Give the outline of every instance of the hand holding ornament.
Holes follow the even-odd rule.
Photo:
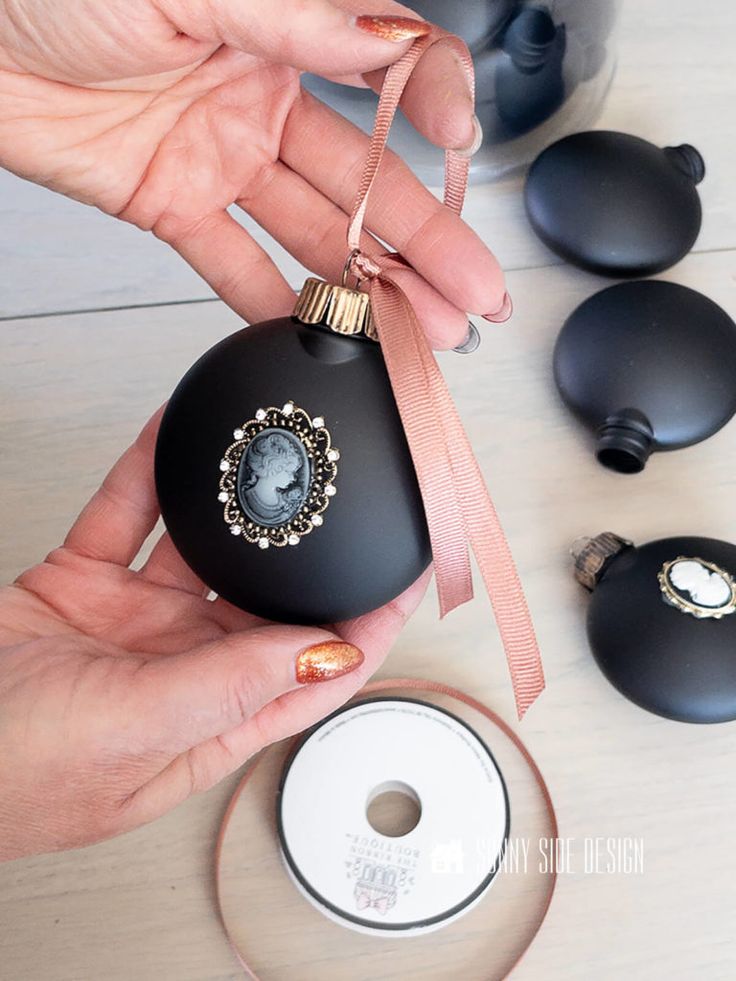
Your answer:
[[[413,11],[389,0],[279,0],[187,0],[90,0],[82,5],[50,4],[41,0],[0,0],[0,165],[156,234],[179,252],[244,320],[257,321],[291,313],[295,296],[273,261],[227,210],[242,209],[312,271],[335,282],[345,261],[342,245],[346,216],[367,148],[366,136],[299,86],[302,69],[378,88],[386,66],[397,60],[426,28]],[[415,270],[403,273],[402,283],[435,346],[446,348],[461,343],[467,335],[467,312],[494,314],[504,303],[503,277],[493,256],[471,229],[439,203],[393,155],[385,163],[367,217],[366,252],[376,251],[377,237],[405,256]],[[431,140],[442,147],[470,148],[478,139],[472,100],[461,67],[449,51],[431,51],[408,86],[402,106],[411,121]]]

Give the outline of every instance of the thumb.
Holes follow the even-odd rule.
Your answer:
[[[159,6],[178,31],[202,41],[226,44],[273,62],[324,75],[344,75],[367,72],[389,65],[400,57],[413,39],[429,32],[431,25],[422,20],[404,15],[414,13],[397,4],[387,3],[387,7],[396,11],[383,16],[355,15],[326,0],[219,0],[208,3],[182,3],[178,0],[160,0]]]
[[[281,695],[302,687],[330,681],[357,669],[365,660],[361,650],[327,630],[279,625],[268,625],[233,634],[188,653],[152,659],[138,672],[135,696],[136,715],[146,721],[147,732],[151,734],[149,750],[178,754],[235,728],[254,716],[260,709]]]

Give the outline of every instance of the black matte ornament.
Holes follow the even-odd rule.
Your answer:
[[[431,556],[421,496],[379,345],[365,337],[346,336],[287,317],[245,328],[214,346],[189,370],[172,395],[161,424],[155,459],[156,483],[163,519],[179,553],[210,589],[244,610],[272,620],[309,624],[333,622],[363,614],[391,600],[412,583],[429,564]]]
[[[554,354],[554,379],[567,406],[597,435],[596,454],[602,464],[623,474],[642,471],[651,451],[678,449],[704,440],[725,425],[736,412],[736,325],[723,309],[697,291],[673,283],[650,280],[619,284],[601,291],[582,303],[567,319],[557,339]]]
[[[683,722],[712,723],[736,720],[736,546],[721,540],[695,537],[672,537],[637,547],[609,532],[587,541],[576,554],[576,576],[592,593],[587,615],[587,633],[595,659],[610,682],[631,701],[656,714]]]
[[[700,154],[690,145],[661,149],[641,138],[617,132],[591,131],[566,136],[543,151],[530,168],[525,187],[526,210],[534,231],[550,249],[573,264],[600,274],[618,277],[649,275],[672,266],[690,250],[699,234],[702,212],[696,185],[704,178],[705,168]]]

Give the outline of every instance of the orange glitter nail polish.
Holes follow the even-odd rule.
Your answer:
[[[327,681],[345,675],[360,666],[364,660],[364,655],[359,649],[348,643],[337,641],[329,641],[312,645],[300,652],[296,659],[296,678],[298,683],[305,684]]]
[[[355,23],[359,29],[382,39],[394,42],[401,42],[426,35],[430,32],[432,25],[427,22],[402,16],[381,16],[361,15],[356,18]]]

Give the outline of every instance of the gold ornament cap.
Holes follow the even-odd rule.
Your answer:
[[[297,301],[293,315],[296,319],[305,324],[321,326],[339,334],[364,337],[377,342],[378,338],[371,312],[369,294],[343,286],[337,286],[318,279],[310,277],[305,281]]]

